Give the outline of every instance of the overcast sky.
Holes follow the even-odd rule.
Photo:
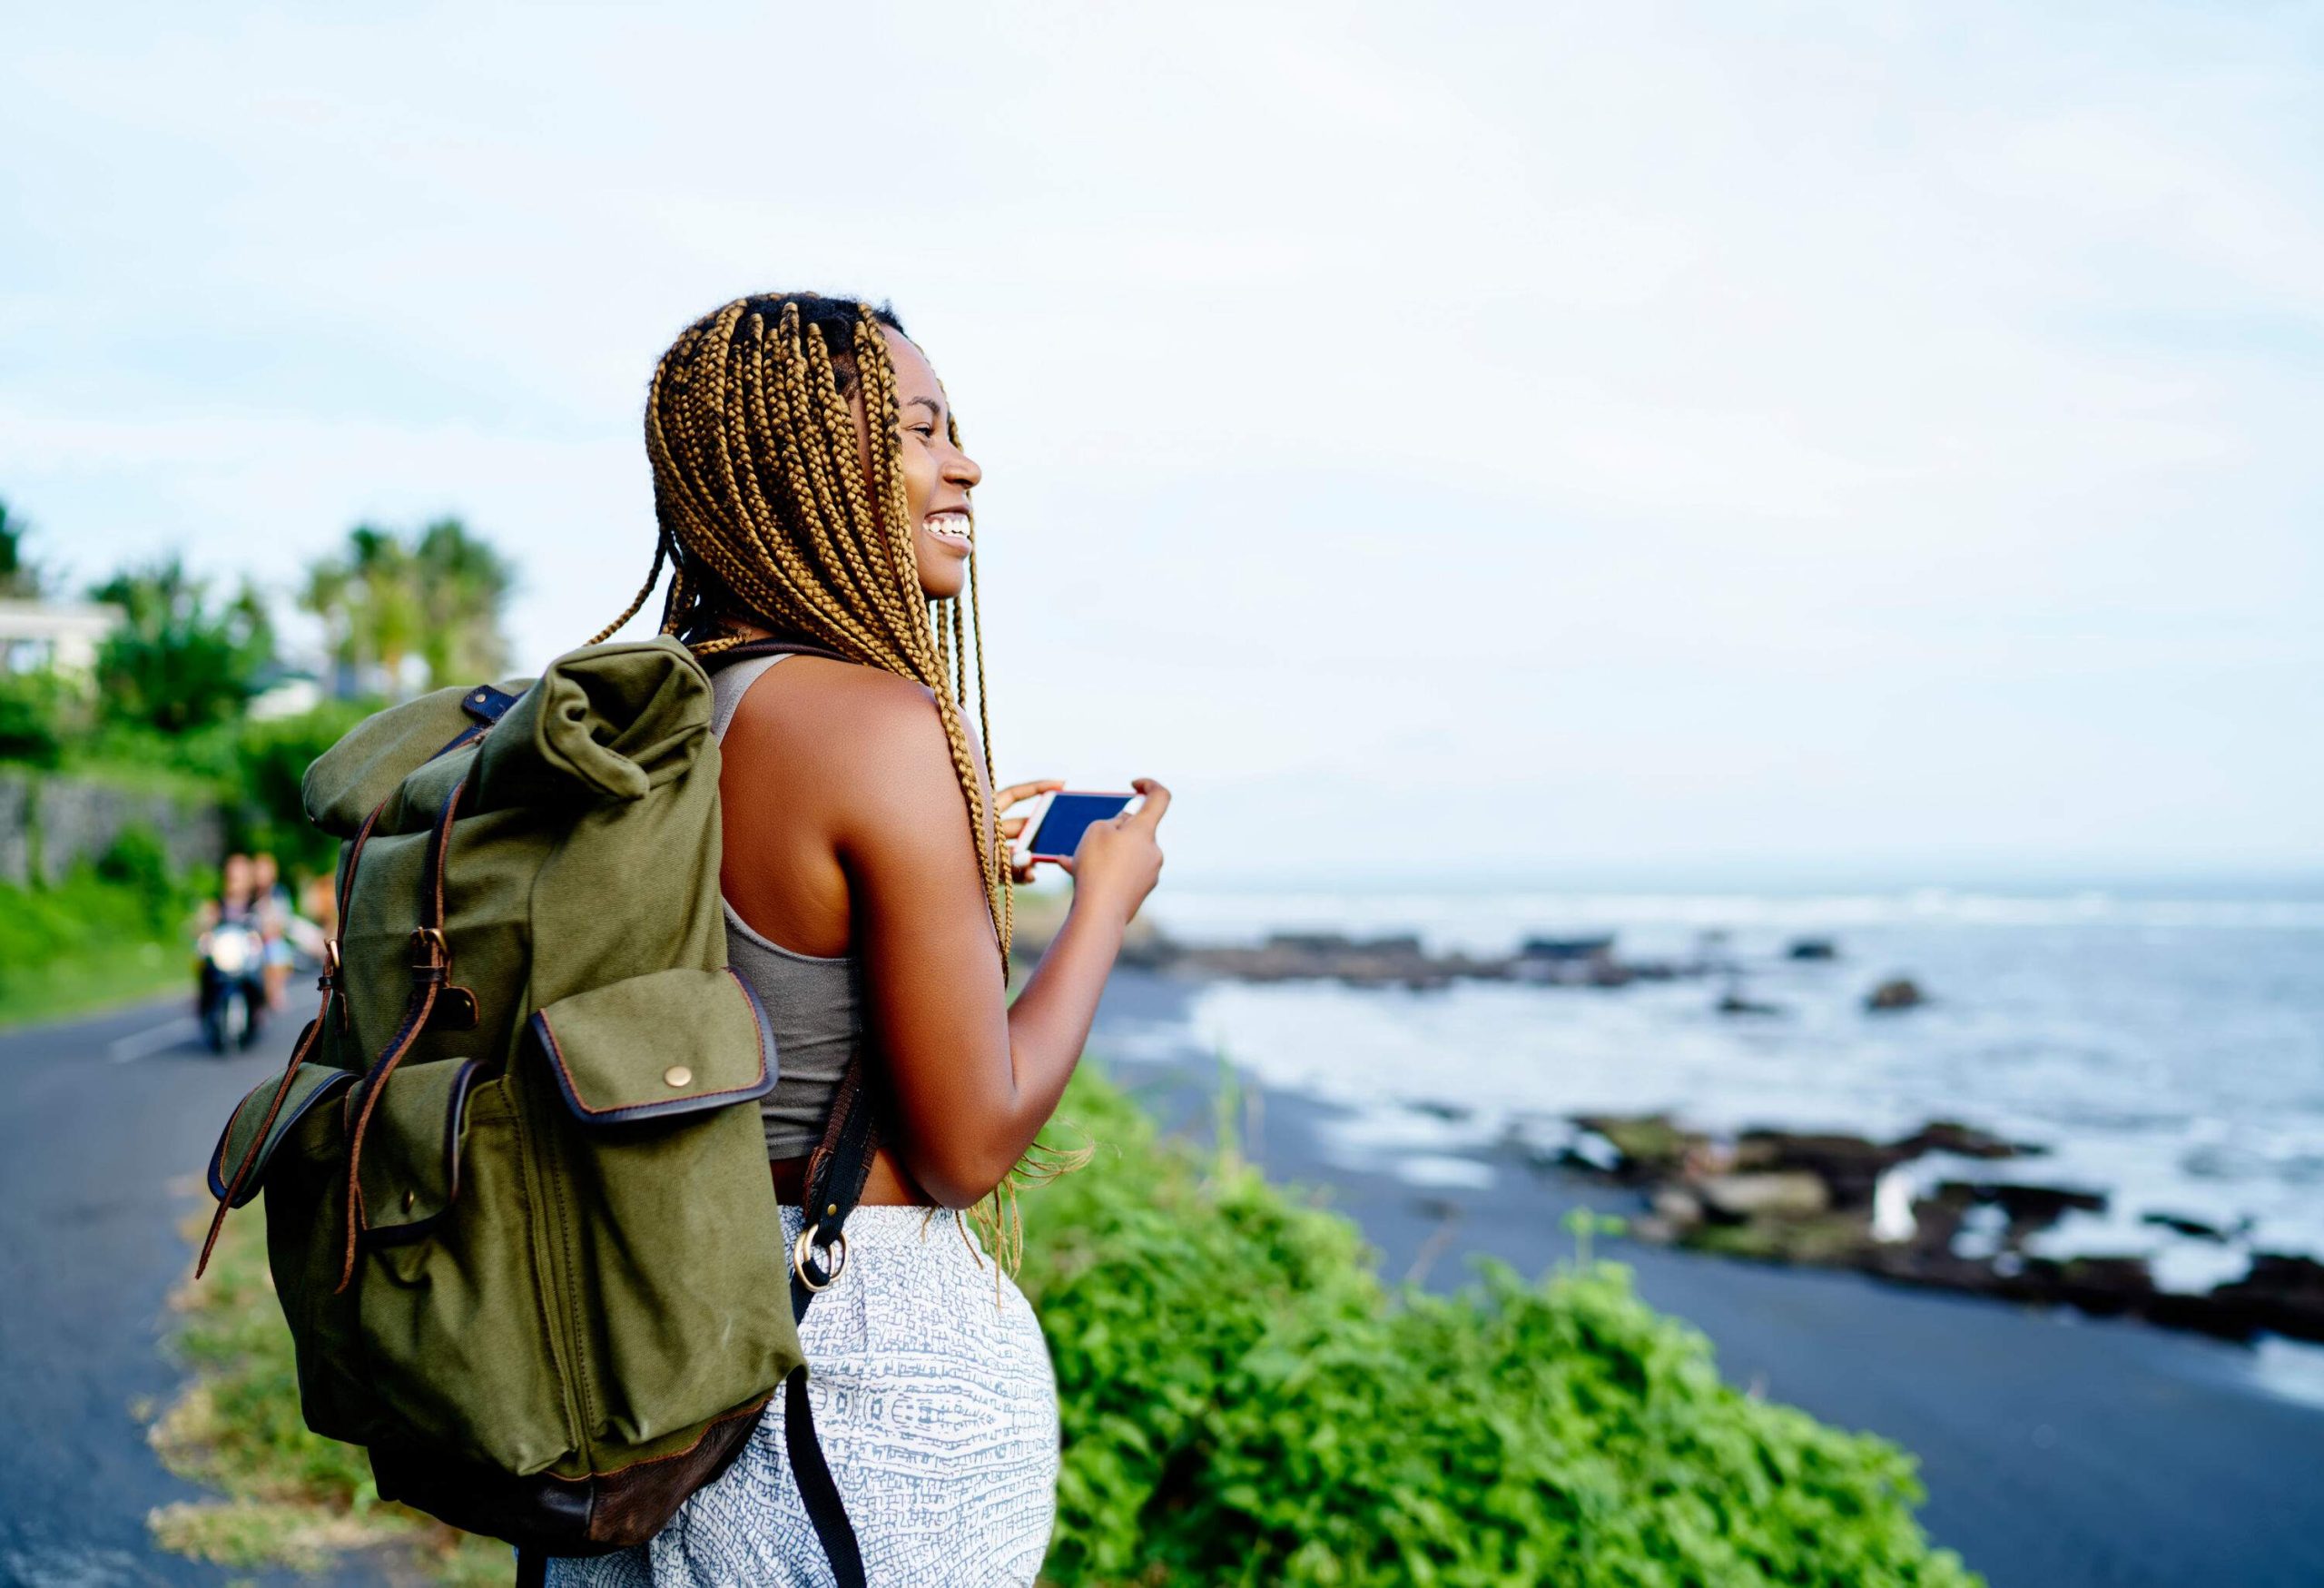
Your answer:
[[[653,539],[638,408],[655,355],[694,315],[743,291],[799,286],[891,297],[946,380],[987,480],[978,493],[1000,772],[1108,786],[1144,772],[1174,783],[1173,875],[1284,875],[2031,878],[2324,867],[2324,13],[2294,6],[1201,5],[372,7],[359,20],[223,5],[16,7],[0,56],[0,495],[42,527],[35,551],[86,577],[169,547],[282,592],[355,521],[460,513],[522,564],[512,628],[527,668],[590,636],[635,588]]]

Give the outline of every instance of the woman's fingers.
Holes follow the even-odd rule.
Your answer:
[[[999,791],[995,796],[998,808],[1006,809],[1043,794],[1061,791],[1065,786],[1063,780],[1045,779],[1011,784]]]
[[[1139,810],[1128,819],[1132,822],[1142,823],[1149,832],[1157,826],[1171,800],[1170,791],[1157,780],[1147,778],[1133,779],[1132,788],[1145,799]]]
[[[1029,818],[1020,817],[1005,818],[1000,824],[1003,838],[1013,841],[1021,835]]]

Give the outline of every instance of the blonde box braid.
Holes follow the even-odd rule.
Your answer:
[[[895,376],[881,327],[901,328],[887,311],[801,295],[735,300],[686,328],[659,362],[649,388],[645,427],[660,528],[649,576],[630,606],[590,643],[603,643],[645,603],[667,561],[673,568],[660,632],[687,636],[746,616],[922,685],[933,694],[962,795],[1006,979],[1014,932],[1009,860],[962,721],[972,666],[986,779],[993,777],[975,556],[970,558],[968,603],[924,598],[919,587],[914,535],[901,464],[901,428]],[[1014,1271],[1023,1250],[1016,1185],[1079,1166],[1088,1150],[1059,1153],[1036,1144],[975,1214],[1002,1267]],[[850,345],[834,350],[823,331],[852,306]],[[845,375],[860,395],[870,443],[867,472]],[[729,632],[693,641],[704,656],[742,642]],[[803,323],[803,302],[825,323]]]
[[[678,563],[662,632],[683,632],[699,619],[745,615],[928,687],[934,695],[963,798],[1005,970],[1011,938],[1007,861],[961,719],[965,681],[938,636],[941,622],[919,590],[913,534],[898,455],[901,438],[894,378],[879,318],[860,305],[850,355],[871,435],[871,480],[865,480],[856,425],[820,325],[802,326],[797,301],[784,301],[772,328],[757,300],[734,301],[686,330],[657,366],[647,401],[646,434],[662,527],[648,582],[623,616],[596,637],[603,640],[644,605],[666,557]],[[729,634],[695,645],[706,656],[741,642]]]

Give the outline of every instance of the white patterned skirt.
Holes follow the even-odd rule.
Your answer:
[[[1054,1519],[1060,1442],[1053,1368],[1037,1320],[1020,1291],[949,1214],[908,1207],[862,1206],[847,1219],[848,1260],[840,1277],[813,1301],[801,1327],[817,1435],[860,1541],[872,1588],[1030,1588],[1044,1559]],[[571,1587],[805,1588],[834,1582],[788,1466],[783,1397],[778,1392],[733,1467],[689,1499],[661,1533],[645,1545],[599,1557],[551,1561],[549,1582]],[[801,1227],[798,1208],[781,1208],[786,1248]]]

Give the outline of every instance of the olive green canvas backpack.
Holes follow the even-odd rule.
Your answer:
[[[531,685],[438,691],[367,718],[310,767],[304,787],[309,816],[341,839],[339,931],[323,965],[321,1006],[281,1078],[254,1089],[234,1110],[209,1166],[218,1219],[264,1190],[269,1263],[295,1346],[304,1416],[315,1432],[369,1448],[380,1494],[517,1545],[528,1576],[546,1554],[591,1554],[642,1542],[739,1455],[773,1394],[784,1386],[792,1465],[842,1583],[861,1582],[861,1560],[807,1416],[796,1317],[844,1258],[835,1218],[800,1253],[785,1250],[755,1102],[773,1086],[779,1057],[755,994],[727,969],[719,894],[718,762],[707,674],[684,646],[665,638],[571,652]],[[820,1158],[814,1196],[852,1206],[872,1148],[856,1065]]]

